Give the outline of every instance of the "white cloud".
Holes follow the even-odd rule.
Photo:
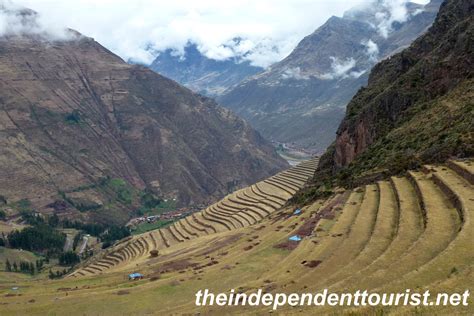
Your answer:
[[[408,20],[410,16],[406,6],[407,0],[383,0],[381,3],[385,11],[376,13],[376,17],[378,24],[376,26],[380,35],[387,38],[389,34],[392,30],[393,23],[397,22],[402,23]]]
[[[370,61],[375,62],[378,60],[379,50],[378,46],[375,42],[370,39],[366,41],[363,41],[362,44],[363,45],[366,47],[366,53],[369,58]]]
[[[283,80],[284,79],[289,79],[304,80],[308,80],[309,78],[309,76],[302,74],[300,67],[295,67],[287,69],[286,69],[281,76]]]
[[[183,54],[184,46],[190,41],[195,42],[202,53],[211,58],[220,59],[239,57],[251,61],[253,65],[267,66],[286,57],[302,38],[311,33],[332,15],[341,16],[343,12],[356,5],[367,4],[369,0],[334,0],[330,1],[302,0],[201,0],[197,1],[181,0],[67,0],[3,0],[3,4],[11,1],[39,12],[38,25],[28,31],[49,35],[55,38],[65,38],[64,28],[69,27],[95,39],[126,60],[150,64],[158,52],[170,48],[176,50],[176,54]],[[392,23],[406,19],[406,11],[401,4],[407,0],[382,0],[387,9],[385,15],[380,15],[377,27],[381,33],[386,35],[390,32]],[[0,13],[0,34],[7,32],[23,32],[28,30],[4,15]],[[425,4],[429,0],[416,0]],[[240,37],[238,42],[232,40]]]
[[[105,46],[125,59],[131,59],[138,62],[150,63],[154,57],[153,50],[159,51],[171,48],[181,52],[188,41],[194,41],[206,56],[221,59],[237,55],[249,60],[255,65],[266,66],[287,56],[302,38],[311,33],[333,15],[341,16],[344,11],[367,0],[340,0],[326,1],[304,0],[201,0],[197,1],[181,0],[100,0],[14,0],[15,2],[30,8],[40,13],[44,22],[51,26],[67,26],[95,39]],[[231,40],[235,38],[243,39],[238,45]],[[230,48],[225,45],[231,43]]]
[[[373,1],[364,1],[357,9],[373,14],[375,17],[375,23],[369,22],[378,32],[383,37],[387,38],[393,30],[393,26],[395,22],[401,23],[405,22],[413,16],[418,14],[424,10],[422,9],[417,9],[413,12],[409,12],[407,8],[407,3],[410,2],[416,3],[421,5],[425,5],[431,1],[429,0],[375,0],[378,4],[374,5]]]
[[[15,35],[34,34],[50,38],[48,39],[61,40],[72,38],[72,34],[64,27],[53,24],[49,21],[38,15],[33,11],[27,9],[9,0],[0,0],[0,36],[9,35]]]
[[[350,77],[357,78],[361,76],[365,71],[360,72],[356,71],[351,71],[356,65],[356,61],[352,57],[342,60],[336,57],[331,56],[331,72],[323,74],[319,77],[322,79],[329,80],[340,79],[344,79]]]

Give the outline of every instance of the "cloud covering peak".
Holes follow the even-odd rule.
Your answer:
[[[253,65],[265,67],[282,59],[289,54],[303,37],[311,33],[333,15],[340,16],[347,10],[369,0],[339,0],[325,1],[303,0],[201,0],[197,1],[181,0],[100,0],[13,0],[16,4],[33,9],[39,13],[39,30],[59,36],[65,27],[69,27],[95,39],[106,47],[126,60],[147,64],[151,63],[159,51],[170,49],[181,55],[189,42],[195,43],[206,57],[218,60],[234,58],[250,61]],[[12,23],[0,14],[0,28]],[[234,41],[235,37],[241,40]]]
[[[0,36],[32,34],[53,39],[63,40],[70,37],[69,31],[63,26],[53,23],[48,23],[43,16],[32,10],[17,4],[9,0],[0,0]]]
[[[321,25],[332,15],[342,15],[344,11],[365,0],[339,0],[329,1],[295,0],[291,1],[283,0],[202,0],[198,1],[178,0],[171,1],[165,0],[97,0],[14,0],[15,2],[38,12],[48,21],[56,25],[67,26],[95,39],[105,46],[125,59],[147,64],[152,62],[157,52],[172,48],[180,53],[188,42],[196,43],[203,54],[212,59],[225,59],[231,57],[241,57],[254,65],[265,66],[280,60],[290,53],[300,40]],[[233,38],[242,38],[239,43],[232,43]]]

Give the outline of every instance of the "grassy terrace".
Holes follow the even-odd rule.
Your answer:
[[[270,292],[311,292],[326,287],[338,292],[356,289],[366,289],[379,292],[403,291],[408,288],[420,290],[462,292],[474,284],[473,274],[474,250],[472,246],[474,228],[472,221],[474,187],[469,181],[469,174],[448,166],[426,166],[423,170],[360,187],[350,191],[338,191],[332,196],[303,207],[301,215],[293,215],[294,207],[277,207],[285,202],[269,195],[288,198],[286,192],[265,182],[231,195],[233,201],[215,204],[214,210],[221,213],[218,223],[212,212],[205,216],[200,212],[183,219],[169,227],[137,235],[90,262],[70,276],[61,280],[33,282],[27,279],[6,280],[0,289],[0,300],[2,315],[21,314],[27,311],[38,314],[75,314],[79,313],[108,315],[123,314],[206,314],[219,315],[236,311],[235,307],[203,307],[198,309],[194,305],[195,292],[206,287],[214,292],[227,292],[231,289],[250,293],[260,288]],[[408,308],[349,308],[338,307],[336,311],[359,315],[392,313],[399,314],[454,314],[453,309],[423,307],[416,310]],[[300,308],[282,307],[280,312],[286,314],[316,313],[327,314],[335,313],[334,309],[312,307]],[[254,223],[244,222],[252,203],[270,211]],[[238,307],[242,314],[267,314],[268,307]],[[137,271],[147,276],[144,280],[133,282],[127,281],[127,274]],[[458,306],[454,312],[472,315],[474,311],[471,307]],[[20,287],[21,296],[6,296],[13,284]],[[289,242],[288,237],[297,234],[304,238],[299,242]],[[155,259],[149,256],[150,249],[158,249],[160,253]],[[244,191],[250,196],[241,200]],[[259,217],[255,211],[252,216]]]

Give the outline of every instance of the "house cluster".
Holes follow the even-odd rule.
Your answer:
[[[159,220],[167,221],[170,220],[175,220],[186,216],[194,212],[195,211],[194,209],[186,208],[182,208],[180,209],[179,209],[162,214],[157,215],[143,216],[135,218],[129,221],[130,222],[126,225],[129,226],[135,226],[144,223],[153,223]]]

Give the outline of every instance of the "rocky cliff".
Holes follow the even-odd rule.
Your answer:
[[[376,65],[369,76],[368,86],[359,90],[347,107],[346,115],[339,127],[336,140],[323,159],[322,169],[332,168],[337,170],[347,166],[351,177],[356,177],[376,171],[396,172],[428,162],[442,161],[451,156],[465,157],[474,155],[474,143],[473,134],[474,128],[473,53],[474,33],[473,2],[466,0],[447,0],[442,5],[439,13],[432,27],[408,48]]]
[[[276,154],[272,146],[245,122],[210,99],[203,97],[144,67],[129,65],[93,40],[71,31],[67,40],[55,41],[40,34],[11,34],[0,37],[0,193],[12,206],[20,200],[27,200],[39,211],[63,211],[79,217],[123,221],[138,207],[130,197],[149,191],[161,199],[177,199],[178,205],[191,205],[207,203],[238,187],[245,186],[275,173],[287,167],[287,163]],[[35,15],[29,12],[24,23],[30,23]]]

